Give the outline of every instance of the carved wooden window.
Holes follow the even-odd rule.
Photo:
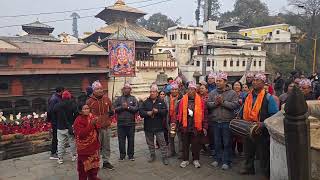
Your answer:
[[[6,55],[0,55],[0,67],[3,66],[8,66],[8,56]]]
[[[33,58],[32,60],[32,64],[43,64],[43,59],[41,58]]]

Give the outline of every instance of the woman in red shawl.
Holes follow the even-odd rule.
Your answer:
[[[73,126],[74,128],[78,158],[78,168],[79,180],[101,180],[97,176],[99,170],[100,164],[100,153],[99,155],[100,144],[98,140],[98,134],[97,130],[101,127],[97,123],[96,118],[90,113],[90,109],[88,105],[84,105],[80,108],[82,109],[80,115],[76,119]]]

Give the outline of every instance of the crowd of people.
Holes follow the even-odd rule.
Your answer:
[[[181,78],[168,78],[168,83],[162,90],[155,84],[150,85],[150,94],[147,99],[139,100],[130,93],[132,89],[130,83],[125,83],[122,90],[123,94],[112,102],[105,93],[100,82],[96,80],[87,90],[87,99],[77,105],[72,101],[71,93],[63,88],[58,88],[49,101],[48,118],[51,122],[53,135],[51,155],[50,159],[56,159],[59,164],[63,163],[66,144],[68,140],[73,161],[77,160],[79,179],[98,179],[99,161],[102,156],[103,168],[114,169],[110,161],[110,152],[111,118],[116,115],[119,146],[119,161],[123,161],[127,158],[134,162],[135,120],[138,114],[144,119],[144,129],[146,142],[150,153],[147,161],[152,164],[156,159],[156,149],[160,148],[162,164],[169,165],[168,159],[176,156],[181,160],[180,167],[185,169],[190,163],[189,155],[191,150],[192,162],[195,168],[200,168],[200,152],[208,153],[212,159],[211,166],[225,170],[231,169],[233,158],[237,155],[244,157],[244,164],[240,174],[255,174],[255,159],[260,159],[260,167],[267,178],[270,173],[270,137],[264,122],[267,118],[277,113],[286,102],[292,90],[295,86],[300,88],[304,95],[306,100],[316,100],[320,94],[315,93],[314,81],[318,78],[313,76],[313,82],[309,79],[300,77],[294,72],[286,82],[279,72],[274,82],[270,83],[265,75],[260,73],[248,73],[244,84],[239,81],[229,83],[227,74],[223,72],[212,73],[207,76],[206,81],[194,82],[183,82]],[[241,137],[232,133],[229,126],[231,120],[237,118],[259,124],[259,135],[255,139]]]

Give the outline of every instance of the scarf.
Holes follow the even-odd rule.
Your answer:
[[[170,95],[170,105],[169,114],[170,120],[175,120],[176,118],[175,105],[176,99],[177,101],[178,96],[176,97],[172,97],[174,96]]]
[[[201,131],[202,129],[202,123],[204,116],[204,107],[203,102],[201,98],[197,93],[195,96],[195,100],[194,117],[194,125],[196,129],[196,130]],[[183,127],[183,128],[187,128],[188,124],[187,120],[188,116],[188,94],[184,95],[181,101],[179,108],[179,122],[182,123]]]
[[[253,91],[251,91],[245,101],[244,107],[244,111],[243,116],[244,120],[249,121],[253,121],[258,122],[260,118],[259,119],[259,114],[261,109],[264,97],[266,93],[265,90],[262,90],[258,95],[254,104],[253,106]]]

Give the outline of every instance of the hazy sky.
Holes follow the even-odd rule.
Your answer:
[[[87,8],[97,8],[112,5],[116,0],[1,0],[0,13],[0,36],[16,35],[23,32],[20,26],[19,27],[1,28],[2,26],[26,24],[37,20],[44,21],[49,21],[69,18],[71,13],[44,15],[13,18],[3,18],[2,16],[39,13],[44,12],[51,12],[71,10]],[[196,0],[173,0],[159,4],[141,8],[144,11],[149,14],[160,12],[174,18],[182,17],[183,24],[195,24],[194,12],[196,7]],[[103,26],[104,22],[94,17],[79,19],[78,26],[80,36],[84,32],[89,31],[93,31],[99,27]],[[275,14],[283,10],[287,4],[287,0],[261,0],[269,6],[271,14]],[[58,34],[62,32],[72,33],[72,21],[64,21],[62,22],[46,23],[56,28],[55,29],[54,34]],[[137,7],[155,3],[164,0],[154,0],[141,3],[142,0],[125,0],[126,3],[133,3],[129,6]],[[233,5],[235,0],[220,0],[222,7],[222,11],[233,10]],[[77,12],[82,16],[94,16],[103,9],[103,8]]]

